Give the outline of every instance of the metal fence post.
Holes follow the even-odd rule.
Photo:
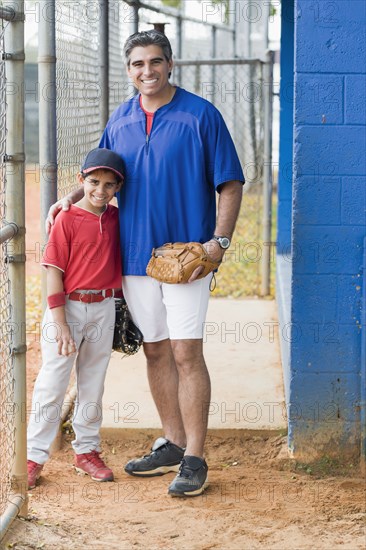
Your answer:
[[[99,43],[99,58],[100,70],[99,74],[100,88],[100,127],[101,133],[103,132],[107,123],[109,116],[109,21],[108,8],[109,0],[99,0],[100,21],[99,24],[99,34],[100,38]]]
[[[217,30],[216,26],[212,26],[212,58],[215,59],[217,55]],[[212,77],[213,90],[215,89],[216,79],[216,65],[212,65],[212,73],[211,77]],[[212,97],[211,101],[215,106],[215,94],[213,94]]]
[[[56,101],[56,55],[55,0],[50,0],[47,4],[47,17],[42,16],[39,25],[39,51],[38,59],[40,92],[39,111],[39,143],[41,214],[41,239],[43,245],[47,240],[44,224],[50,205],[57,201],[57,140]],[[46,305],[46,277],[42,270],[42,304],[44,312]]]
[[[7,8],[14,10],[14,17],[5,32],[6,56],[6,74],[7,82],[11,84],[11,90],[7,95],[7,113],[6,166],[7,181],[6,194],[7,214],[10,220],[18,226],[19,230],[14,237],[12,243],[12,252],[8,253],[6,258],[9,265],[11,320],[14,328],[12,332],[12,350],[14,373],[14,402],[15,454],[12,472],[12,488],[18,493],[9,501],[14,514],[17,510],[23,515],[27,515],[27,501],[26,430],[26,419],[24,413],[26,406],[26,371],[25,310],[25,185],[24,122],[24,100],[23,96],[24,78],[24,0],[19,0],[7,1]]]
[[[265,2],[263,6],[262,7],[262,13],[264,21],[263,38],[263,50],[266,51],[268,50],[269,42],[269,20],[271,11],[271,7],[270,2]]]
[[[140,4],[139,0],[134,0],[132,3],[133,8],[134,12],[133,23],[133,33],[137,33],[139,30],[139,12]]]
[[[178,59],[182,59],[183,45],[183,26],[182,17],[180,14],[177,18],[177,55]],[[178,67],[177,74],[177,82],[180,87],[182,84],[182,71],[181,67]]]
[[[273,75],[274,51],[266,51],[266,60],[263,68],[264,120],[264,133],[263,156],[263,247],[261,271],[262,271],[261,284],[261,295],[265,296],[270,294],[270,270],[271,256],[272,196],[272,119],[273,97]]]
[[[227,22],[232,29],[232,56],[235,57],[237,56],[237,20],[236,22],[237,16],[237,0],[228,0],[227,5],[228,12],[227,13]],[[239,18],[240,20],[240,15]]]

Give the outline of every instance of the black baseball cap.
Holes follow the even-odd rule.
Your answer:
[[[121,180],[124,180],[124,176],[125,172],[123,160],[119,155],[108,149],[102,148],[97,148],[90,151],[87,155],[81,169],[82,172],[87,174],[95,170],[100,169],[105,169],[113,171]]]

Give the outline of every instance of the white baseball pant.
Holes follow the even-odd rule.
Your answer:
[[[101,302],[88,304],[66,299],[66,318],[70,326],[78,353],[67,357],[58,355],[56,338],[57,326],[52,317],[51,311],[47,308],[43,319],[41,339],[42,359],[42,366],[36,381],[29,419],[27,448],[28,452],[27,458],[40,464],[44,464],[48,460],[50,448],[56,436],[59,427],[61,410],[73,365],[75,363],[77,382],[77,396],[72,424],[76,436],[72,444],[75,454],[83,454],[95,450],[100,451],[100,428],[102,421],[102,400],[105,377],[112,349],[115,314],[115,305],[114,298],[107,298]]]
[[[213,274],[211,273],[205,277],[186,284],[172,284],[162,283],[148,276],[123,276],[122,280],[123,292],[133,319],[142,332],[145,342],[157,342],[169,338],[173,340],[178,339],[202,339],[210,292],[209,289]]]

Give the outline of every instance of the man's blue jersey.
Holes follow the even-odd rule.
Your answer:
[[[216,190],[220,184],[232,180],[244,181],[242,169],[231,137],[220,113],[211,103],[178,87],[172,101],[155,112],[150,137],[146,133],[146,116],[140,106],[139,95],[120,105],[112,115],[103,134],[100,145],[121,155],[126,165],[126,178],[118,196],[123,271],[124,275],[146,275],[146,268],[152,249],[168,242],[208,241],[213,235],[216,219]]]

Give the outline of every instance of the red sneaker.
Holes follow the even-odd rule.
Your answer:
[[[31,460],[27,460],[28,485],[28,490],[33,489],[36,485],[36,483],[40,476],[43,468],[43,464],[39,464]]]
[[[112,470],[105,465],[104,461],[100,457],[99,452],[95,451],[91,451],[90,453],[80,454],[75,454],[74,465],[77,472],[86,474],[91,476],[94,481],[106,482],[104,481],[114,481],[114,476]]]

